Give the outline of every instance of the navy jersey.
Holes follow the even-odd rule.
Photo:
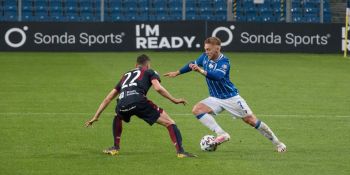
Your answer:
[[[146,96],[149,89],[152,85],[151,80],[156,79],[160,82],[160,78],[157,72],[151,69],[147,69],[139,67],[139,68],[134,69],[129,71],[125,73],[119,82],[115,87],[116,90],[120,93],[118,99],[118,105],[127,105],[147,99],[146,98]]]
[[[219,57],[219,58],[214,61],[209,59],[207,55],[203,53],[193,62],[191,63],[197,64],[197,65],[202,67],[207,73],[206,80],[206,82],[208,86],[210,96],[222,99],[225,99],[238,95],[238,91],[234,84],[230,81],[230,62],[228,58],[222,54]],[[190,69],[185,66],[180,72],[180,73],[184,73],[188,71],[190,71]]]

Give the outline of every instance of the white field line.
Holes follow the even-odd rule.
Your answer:
[[[54,115],[60,115],[64,116],[68,115],[85,116],[92,116],[94,113],[73,112],[0,112],[0,116],[15,116],[34,115],[45,115],[49,116]],[[269,114],[257,114],[257,116],[276,117],[301,117],[301,118],[305,117],[324,118],[332,117],[343,118],[350,118],[350,116],[344,115],[336,115],[316,114]],[[193,116],[193,114],[189,113],[182,113],[184,114],[178,113],[173,113],[168,115],[173,116]],[[217,116],[230,116],[232,115],[226,114],[220,114]],[[114,115],[114,113],[102,113],[105,115]]]

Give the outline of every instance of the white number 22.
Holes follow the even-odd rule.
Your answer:
[[[125,75],[127,76],[125,80],[122,85],[121,89],[123,89],[127,87],[133,86],[137,86],[137,83],[135,82],[134,81],[139,77],[141,73],[140,70],[136,70],[136,71],[126,73]],[[126,84],[129,79],[130,79],[131,75],[132,74],[136,74],[132,80],[127,84]]]

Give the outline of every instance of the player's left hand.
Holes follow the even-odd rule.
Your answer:
[[[190,68],[194,71],[195,71],[199,72],[201,69],[197,64],[194,64],[190,65]]]
[[[189,67],[194,71],[197,71],[199,67],[197,64],[195,64],[191,63],[190,65],[189,63]]]
[[[85,127],[93,126],[92,125],[93,123],[99,120],[95,118],[91,118],[93,119],[87,121],[86,123],[85,121]]]

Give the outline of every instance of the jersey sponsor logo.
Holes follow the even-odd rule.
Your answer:
[[[119,111],[123,112],[127,112],[131,110],[136,108],[136,106],[133,106],[127,109],[122,109]]]
[[[135,90],[131,90],[133,91],[129,91],[125,92],[128,94],[126,96],[134,95],[138,95],[139,93]]]
[[[228,66],[225,64],[221,66],[221,69],[225,71],[227,70]]]

